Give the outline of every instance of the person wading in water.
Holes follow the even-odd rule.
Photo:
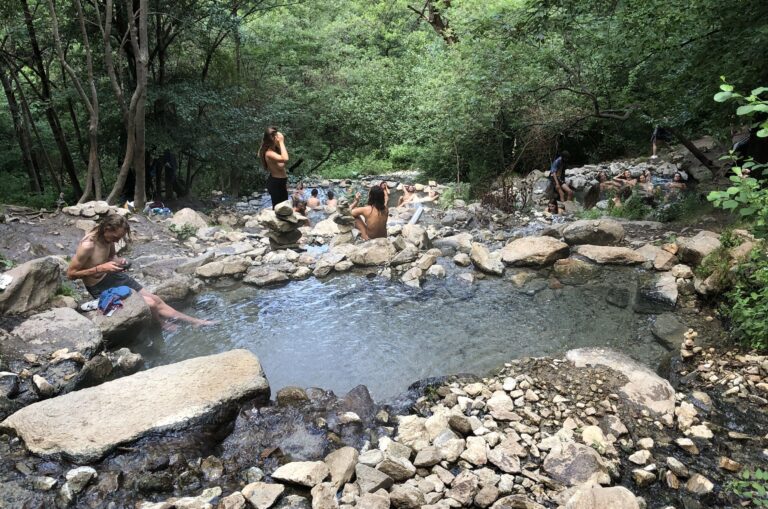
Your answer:
[[[271,174],[267,180],[267,189],[270,195],[273,209],[278,204],[288,200],[287,176],[286,172],[285,165],[289,158],[288,152],[285,146],[284,139],[284,135],[278,131],[277,127],[267,127],[265,131],[259,153],[259,155],[263,168]]]

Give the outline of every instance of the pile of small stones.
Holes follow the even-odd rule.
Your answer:
[[[302,224],[307,218],[295,213],[289,201],[285,201],[276,205],[273,211],[265,210],[261,216],[261,224],[266,227],[269,231],[268,235],[270,243],[270,247],[274,250],[300,248],[299,241],[302,235],[299,229]]]

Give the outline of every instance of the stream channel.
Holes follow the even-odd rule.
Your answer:
[[[320,387],[342,394],[360,384],[365,384],[378,402],[403,392],[412,382],[434,376],[464,373],[485,375],[511,359],[528,356],[555,356],[577,347],[602,346],[617,349],[652,367],[658,366],[667,351],[648,332],[652,316],[633,311],[638,289],[646,275],[643,270],[623,267],[603,267],[589,279],[551,289],[545,270],[519,288],[507,278],[485,278],[470,284],[455,277],[459,271],[448,258],[439,260],[449,270],[446,280],[429,279],[421,289],[408,288],[399,282],[352,272],[321,280],[312,278],[265,290],[233,282],[217,285],[198,295],[184,311],[221,322],[217,327],[199,329],[184,327],[156,338],[141,350],[150,367],[237,348],[247,349],[258,355],[274,392],[285,386]]]

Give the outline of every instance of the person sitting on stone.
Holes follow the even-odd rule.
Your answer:
[[[385,196],[385,200],[384,204],[388,206],[390,193],[389,187],[386,181],[382,180],[379,185],[379,186],[383,191]]]
[[[666,185],[671,190],[686,190],[687,186],[682,177],[682,174],[679,172],[675,172],[673,176],[673,180]]]
[[[574,191],[566,181],[565,175],[567,162],[570,158],[569,152],[564,150],[552,163],[550,167],[549,176],[555,191],[558,195],[561,202],[573,200],[574,196]]]
[[[625,170],[619,175],[613,178],[613,181],[618,184],[622,188],[627,187],[632,188],[637,184],[637,180],[633,178],[630,170]]]
[[[113,214],[102,219],[96,227],[86,234],[80,242],[76,252],[67,269],[67,278],[72,279],[82,279],[88,291],[94,298],[98,298],[106,290],[120,286],[126,286],[136,291],[148,305],[154,318],[162,323],[171,320],[180,320],[197,326],[212,325],[217,322],[198,319],[180,312],[168,305],[159,297],[145,290],[142,285],[125,273],[127,261],[116,256],[115,243],[130,236],[130,225],[123,216]]]
[[[319,192],[316,188],[312,188],[311,195],[307,202],[307,206],[312,209],[317,209],[321,207],[321,203],[319,198],[318,197]]]
[[[399,207],[406,205],[412,202],[416,199],[416,191],[414,185],[407,185],[403,187],[404,194],[399,198],[397,206]]]
[[[645,203],[652,204],[655,198],[655,189],[653,184],[651,180],[651,175],[648,170],[644,170],[638,178],[637,190],[642,199]]]
[[[387,234],[386,226],[388,217],[388,210],[385,200],[385,194],[383,190],[380,186],[375,186],[370,189],[368,199],[368,205],[362,207],[358,207],[360,197],[360,193],[357,193],[351,207],[350,214],[355,217],[355,227],[360,231],[361,237],[365,240],[380,238],[386,238]]]
[[[335,209],[337,206],[337,200],[336,200],[334,192],[332,190],[328,190],[326,194],[327,199],[326,202],[326,207],[329,209]]]

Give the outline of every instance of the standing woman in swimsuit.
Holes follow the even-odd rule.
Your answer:
[[[287,176],[285,168],[285,163],[290,159],[284,141],[284,135],[278,131],[277,127],[267,127],[265,131],[259,152],[259,156],[263,167],[270,175],[267,180],[267,189],[270,195],[273,209],[278,204],[288,200]]]

